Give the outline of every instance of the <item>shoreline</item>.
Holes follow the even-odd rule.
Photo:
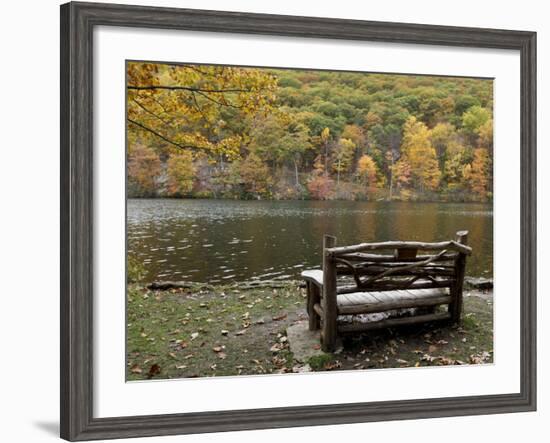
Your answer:
[[[188,281],[177,281],[169,280],[155,281],[143,285],[148,289],[155,291],[162,291],[174,289],[209,289],[217,287],[226,287],[245,290],[250,289],[273,288],[283,288],[289,286],[296,286],[301,288],[305,288],[305,283],[304,279],[270,280],[251,279],[241,282],[235,282],[224,284],[216,284]],[[465,289],[476,290],[492,290],[493,286],[493,279],[482,276],[465,276],[464,281]]]

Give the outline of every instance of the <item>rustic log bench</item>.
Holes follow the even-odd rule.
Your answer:
[[[457,322],[461,319],[462,303],[462,290],[466,259],[472,250],[467,244],[468,231],[458,231],[455,240],[435,243],[391,241],[376,243],[364,243],[350,246],[336,247],[336,237],[324,236],[322,270],[306,270],[301,273],[307,287],[307,308],[310,330],[320,329],[322,349],[327,352],[333,351],[338,337],[344,334],[402,325],[443,320]],[[387,316],[382,320],[359,323],[341,321],[346,316],[364,314],[396,312],[408,309],[407,315],[392,318]],[[448,305],[445,311],[439,312],[434,308],[440,305]]]

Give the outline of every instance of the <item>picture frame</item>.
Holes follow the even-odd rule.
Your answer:
[[[60,342],[61,368],[61,437],[69,441],[198,433],[410,419],[532,411],[536,410],[536,33],[532,32],[305,17],[150,7],[77,2],[61,5],[61,193],[60,197],[61,235],[61,338]],[[94,317],[93,292],[94,276],[93,225],[94,221],[93,120],[94,113],[93,80],[94,28],[100,26],[161,29],[342,40],[473,48],[507,49],[519,52],[521,69],[520,174],[521,198],[520,261],[520,389],[519,393],[319,405],[98,418],[93,415],[94,393]]]

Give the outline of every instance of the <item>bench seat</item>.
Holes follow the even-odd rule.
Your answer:
[[[426,289],[394,290],[388,291],[357,292],[337,295],[337,302],[338,314],[342,315],[351,314],[382,312],[390,310],[432,306],[443,304],[447,304],[451,302],[451,297],[449,288],[430,288]]]

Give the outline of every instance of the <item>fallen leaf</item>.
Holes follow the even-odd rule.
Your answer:
[[[192,340],[196,339],[199,335],[199,333],[197,332],[195,332],[191,334],[191,340]]]
[[[220,352],[217,354],[219,358],[223,360],[224,359],[227,357],[227,354],[223,352]]]
[[[213,351],[217,353],[221,352],[223,348],[220,346],[214,346],[212,349]]]
[[[333,362],[329,362],[324,365],[324,369],[329,370],[331,370],[336,369],[341,367],[341,362],[337,360]]]
[[[155,376],[156,375],[160,374],[161,370],[160,366],[159,365],[155,363],[150,368],[147,375],[149,379]]]
[[[285,312],[284,314],[280,314],[282,315],[272,317],[272,320],[275,321],[279,321],[284,319],[288,316],[287,315]]]
[[[222,330],[221,333],[222,335],[227,336],[229,333],[229,331],[227,330]]]
[[[135,374],[140,374],[142,373],[142,369],[136,364],[130,368],[130,371]]]

